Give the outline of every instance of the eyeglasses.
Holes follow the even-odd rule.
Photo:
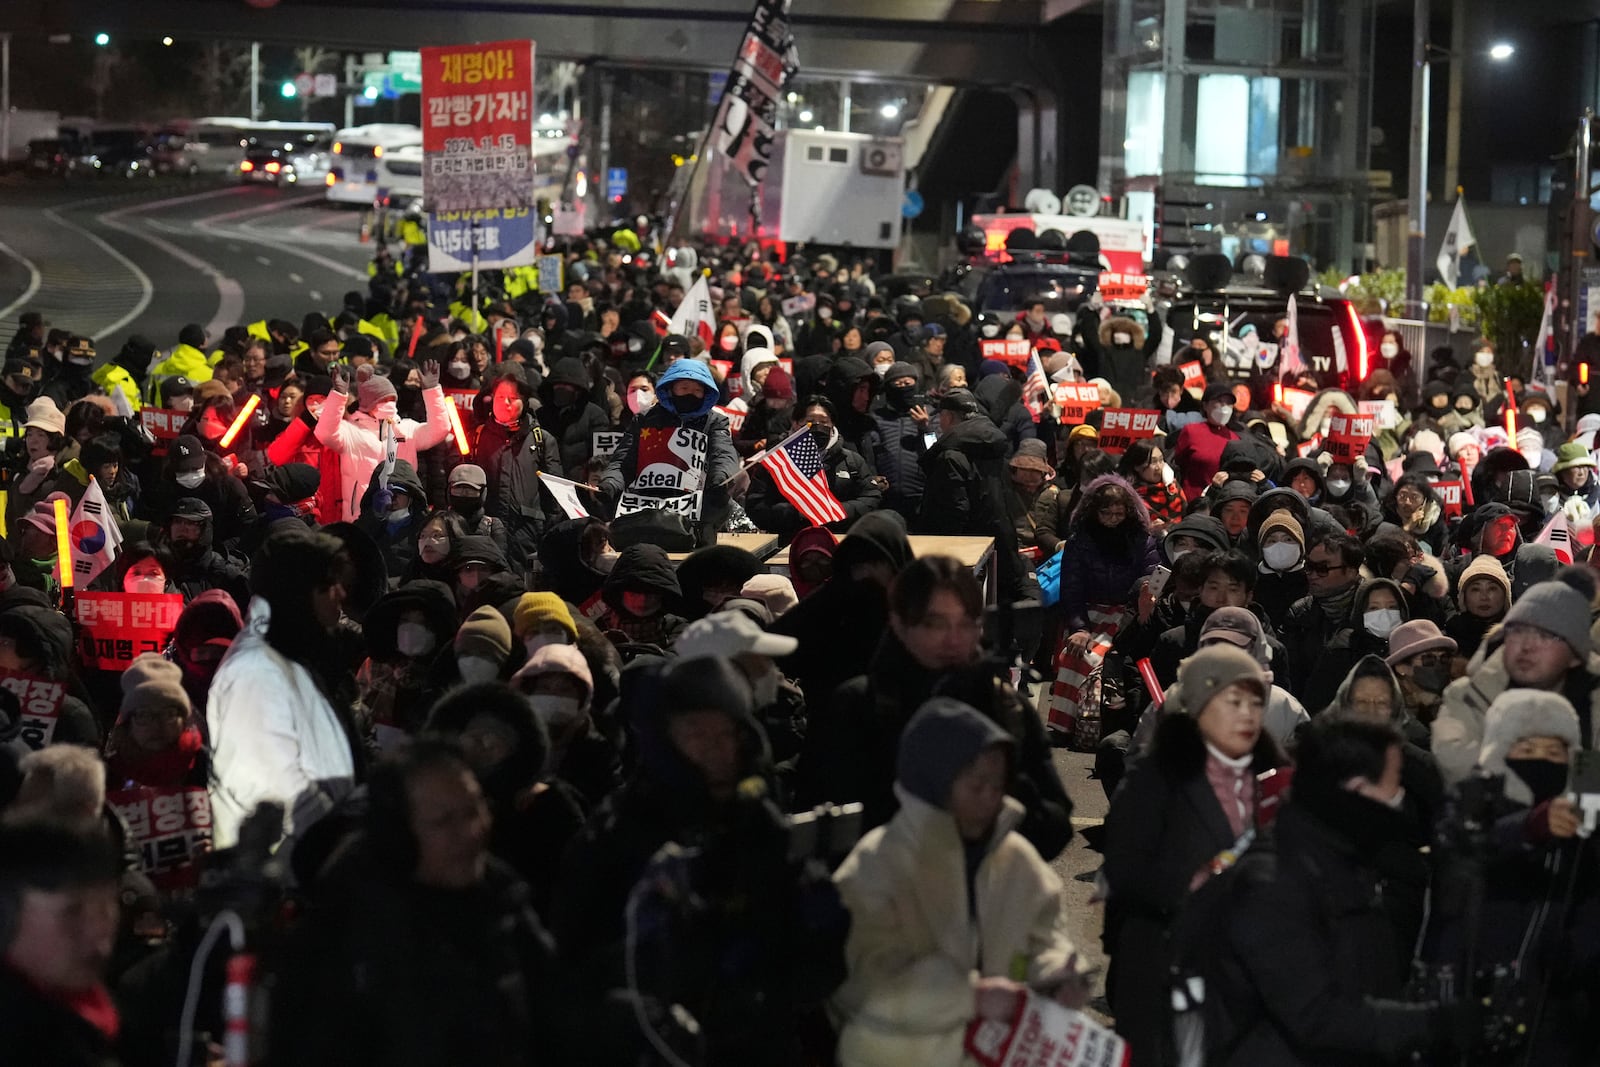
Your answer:
[[[1304,568],[1306,573],[1311,576],[1324,576],[1336,571],[1348,569],[1343,563],[1327,563],[1307,562]]]
[[[1419,654],[1411,659],[1414,666],[1430,667],[1443,666],[1449,662],[1450,655],[1442,651],[1433,651]]]

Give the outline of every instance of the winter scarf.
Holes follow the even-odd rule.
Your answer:
[[[1160,520],[1170,525],[1180,522],[1183,518],[1185,502],[1181,489],[1173,483],[1152,484],[1141,481],[1136,486],[1137,493],[1146,505],[1152,518]]]

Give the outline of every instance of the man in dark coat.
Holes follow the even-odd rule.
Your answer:
[[[1009,441],[993,421],[985,416],[972,392],[956,388],[939,400],[940,436],[922,458],[926,485],[916,527],[920,533],[965,536],[994,536],[1000,522],[999,502],[991,500],[991,487],[1001,487],[1006,480],[1005,461],[1009,453]]]
[[[593,451],[593,433],[610,431],[610,421],[607,415],[589,399],[591,384],[580,360],[569,357],[558,360],[540,389],[548,400],[537,412],[538,421],[545,431],[556,439],[562,468],[578,481]]]
[[[1305,693],[1316,666],[1335,635],[1348,627],[1351,608],[1359,585],[1363,551],[1359,541],[1343,533],[1325,533],[1314,536],[1308,547],[1306,567],[1309,594],[1291,606],[1279,634],[1288,652],[1291,675],[1284,687],[1298,696]]]
[[[213,516],[210,507],[199,498],[185,497],[177,501],[167,521],[167,542],[177,565],[168,578],[188,601],[207,589],[221,589],[232,595],[242,612],[248,610],[249,596],[246,568],[233,558],[222,554],[213,545]]]
[[[548,516],[540,472],[561,476],[567,471],[561,464],[556,440],[538,424],[531,409],[533,393],[521,368],[513,365],[491,387],[489,413],[472,431],[471,461],[484,470],[486,485],[484,512],[505,524],[509,564],[521,571],[534,556]]]
[[[1149,362],[1159,347],[1164,333],[1159,312],[1146,311],[1148,329],[1125,315],[1115,315],[1102,321],[1096,316],[1082,311],[1075,334],[1083,366],[1097,366],[1099,376],[1105,379],[1127,405],[1141,404],[1152,388]]]
[[[844,507],[845,518],[826,524],[830,530],[843,533],[858,519],[881,507],[883,496],[879,478],[872,474],[864,458],[844,444],[835,425],[832,405],[818,398],[803,410],[797,409],[797,426],[809,422],[811,435],[822,457],[822,469],[827,478],[829,490]],[[781,535],[787,541],[802,529],[815,523],[781,493],[771,473],[763,466],[758,465],[750,471],[751,483],[745,506],[750,517],[763,530]]]
[[[844,443],[862,457],[870,467],[878,450],[877,423],[871,412],[872,403],[879,386],[879,379],[865,361],[855,356],[840,356],[825,378],[825,395],[833,405],[836,426]],[[809,398],[801,394],[798,404],[803,407],[809,404]]]
[[[1243,855],[1225,914],[1226,951],[1207,994],[1219,998],[1227,1019],[1225,1065],[1406,1063],[1413,1054],[1450,1053],[1466,1018],[1456,1006],[1401,1000],[1409,946],[1398,943],[1367,858],[1405,834],[1404,816],[1392,806],[1401,794],[1401,738],[1392,725],[1332,717],[1316,720],[1297,737],[1294,788],[1269,837]]]
[[[882,398],[872,412],[877,424],[878,453],[874,460],[875,469],[888,481],[883,504],[899,513],[909,521],[916,517],[925,483],[921,462],[925,449],[924,441],[933,412],[913,404],[918,395],[919,383],[917,370],[911,363],[897,362],[891,365],[883,380]]]
[[[1037,425],[1022,402],[1022,385],[1006,370],[996,370],[983,376],[972,392],[989,417],[1007,438],[1007,455],[1014,455],[1022,440],[1037,439]]]

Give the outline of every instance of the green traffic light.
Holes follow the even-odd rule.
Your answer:
[[[293,99],[297,94],[296,87],[292,81],[286,81],[281,84],[280,92],[281,96],[286,99]]]
[[[99,32],[94,39],[97,46],[106,47],[110,42],[110,35],[104,32]]]

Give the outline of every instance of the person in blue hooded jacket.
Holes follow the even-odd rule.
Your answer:
[[[658,402],[631,424],[612,456],[599,485],[607,508],[614,509],[621,495],[639,481],[640,438],[653,430],[671,432],[680,427],[703,432],[707,438],[701,484],[703,495],[697,535],[701,544],[714,543],[716,533],[726,521],[730,506],[728,482],[740,472],[740,461],[733,444],[730,424],[726,416],[713,410],[719,398],[718,387],[707,364],[697,359],[680,359],[671,364],[656,383]]]

